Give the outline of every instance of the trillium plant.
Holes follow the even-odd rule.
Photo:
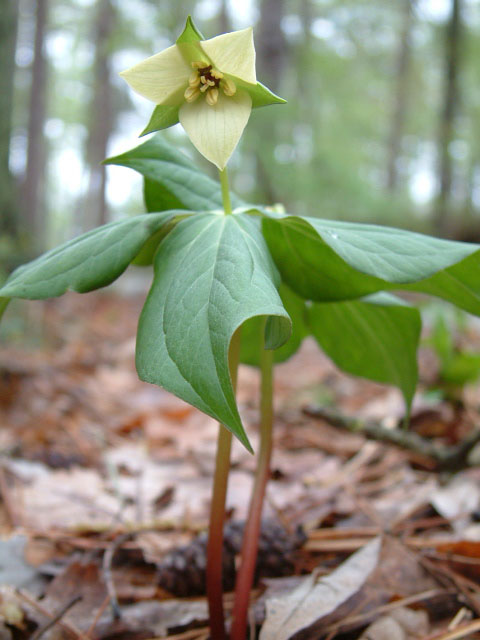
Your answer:
[[[323,220],[315,210],[310,217],[299,217],[275,207],[251,204],[229,193],[226,165],[254,108],[284,102],[256,80],[254,47],[251,28],[205,40],[189,18],[176,44],[121,73],[133,89],[157,105],[143,134],[167,128],[180,122],[197,150],[220,169],[219,183],[202,173],[194,163],[156,134],[141,145],[105,162],[131,168],[143,176],[147,213],[107,224],[72,240],[14,271],[0,290],[0,313],[12,298],[45,299],[72,290],[83,293],[108,285],[122,274],[129,265],[153,265],[153,282],[139,320],[136,351],[136,366],[140,379],[163,387],[220,422],[210,521],[207,569],[207,585],[212,639],[225,639],[222,599],[222,546],[226,496],[232,435],[253,452],[234,399],[238,362],[261,368],[260,439],[256,476],[245,531],[230,629],[232,640],[245,640],[249,596],[254,573],[262,507],[272,446],[272,365],[293,355],[306,335],[313,335],[327,355],[344,371],[398,387],[404,396],[407,418],[417,382],[416,354],[421,326],[419,311],[391,292],[414,291],[439,297],[469,312],[480,316],[480,245],[454,242],[385,227]]]

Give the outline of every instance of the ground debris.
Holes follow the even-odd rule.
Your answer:
[[[42,639],[143,640],[176,634],[194,640],[208,638],[208,618],[204,590],[205,540],[217,430],[217,423],[157,387],[139,382],[134,367],[135,330],[141,301],[100,293],[85,298],[69,294],[44,304],[43,346],[0,348],[0,444],[3,454],[0,469],[0,581],[7,585],[1,593],[0,638],[25,640],[40,632]],[[402,418],[403,406],[399,392],[340,374],[309,339],[295,357],[275,369],[275,449],[264,514],[266,526],[263,532],[252,618],[262,638],[335,638],[387,640],[421,637],[443,640],[477,636],[480,629],[480,469],[439,475],[436,462],[423,453],[408,451],[340,429],[306,414],[303,408],[328,403],[341,414],[378,424],[388,431]],[[413,413],[414,434],[433,447],[452,448],[479,426],[477,391],[470,390],[461,411],[444,402],[433,405],[418,394]],[[226,532],[226,589],[232,589],[243,521],[246,513],[256,460],[235,443],[228,499],[230,523]],[[274,632],[266,603],[273,598],[288,602],[303,588],[306,595],[296,599],[300,612],[320,584],[336,584],[339,573],[344,576],[327,612],[316,604],[310,608],[309,626],[293,626],[292,636],[284,623]],[[238,395],[241,413],[253,444],[257,448],[258,371],[241,366]],[[356,559],[369,556],[371,563],[355,572]],[[224,595],[227,613],[232,607],[232,593]]]

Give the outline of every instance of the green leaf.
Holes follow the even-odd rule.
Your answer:
[[[153,132],[171,127],[179,122],[179,106],[157,105],[153,112],[149,122],[140,135],[143,136]]]
[[[418,378],[417,359],[416,355],[420,336],[421,320],[418,310],[403,303],[397,298],[388,294],[377,294],[366,299],[336,303],[316,303],[309,308],[308,315],[311,331],[321,347],[339,368],[349,373],[382,383],[394,385],[400,389],[404,397],[409,413]]]
[[[264,235],[272,255],[286,283],[304,298],[316,301],[337,301],[361,297],[380,290],[413,290],[439,296],[468,311],[480,315],[480,254],[478,245],[444,240],[416,233],[386,227],[286,216],[264,210],[263,227]]]
[[[178,223],[161,244],[156,255],[154,265],[154,281],[140,318],[137,341],[137,371],[141,379],[161,386],[223,423],[246,447],[250,447],[237,410],[228,368],[228,350],[231,338],[237,327],[253,316],[280,316],[283,328],[281,341],[285,342],[289,336],[291,324],[277,291],[278,275],[260,232],[258,220],[245,214],[223,215],[199,213]]]
[[[179,212],[172,211],[155,214],[146,214],[101,226],[54,249],[15,270],[0,290],[0,297],[38,299],[60,296],[69,289],[81,293],[87,292],[107,285],[119,277],[144,246],[148,239],[175,216]]]
[[[309,332],[305,323],[305,301],[299,297],[284,284],[280,284],[279,293],[284,306],[292,321],[292,333],[289,340],[274,351],[274,362],[279,363],[284,361],[291,357],[299,348],[303,340]],[[262,318],[254,317],[244,323],[242,327],[242,336],[240,358],[242,363],[257,367],[260,366],[260,354],[259,349],[263,348],[264,343],[262,333],[262,329],[263,323]]]
[[[189,158],[161,139],[161,135],[156,135],[146,142],[118,156],[110,158],[104,163],[129,167],[140,173],[146,180],[146,192],[148,189],[148,202],[150,207],[155,206],[155,211],[162,211],[166,205],[170,206],[173,201],[181,204],[180,208],[196,211],[202,211],[214,209],[223,209],[220,184],[202,173]],[[244,204],[240,199],[232,194],[232,204],[234,208],[239,207]],[[154,191],[147,185],[154,182],[157,187]]]
[[[480,315],[480,253],[477,245],[464,243],[464,246],[476,251],[458,263],[440,271],[429,278],[420,282],[403,286],[401,289],[425,293],[441,298],[472,314]]]

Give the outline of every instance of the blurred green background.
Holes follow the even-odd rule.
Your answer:
[[[440,235],[480,242],[480,0],[108,0],[0,0],[0,246],[0,269],[5,273],[23,260],[100,223],[143,211],[141,178],[127,169],[99,165],[103,158],[135,146],[154,106],[131,92],[117,72],[170,45],[181,31],[189,12],[207,37],[254,24],[259,79],[289,101],[287,105],[255,110],[243,138],[229,165],[232,187],[247,200],[267,203],[282,202],[291,213],[403,226]],[[201,158],[178,126],[162,133],[213,174],[213,168]]]

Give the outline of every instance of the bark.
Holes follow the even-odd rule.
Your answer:
[[[224,33],[231,32],[232,28],[228,11],[227,0],[222,0],[220,8],[219,21],[219,33]]]
[[[261,4],[260,15],[259,35],[257,39],[258,63],[262,80],[269,88],[275,92],[279,90],[280,83],[283,71],[285,67],[287,52],[287,44],[281,26],[281,22],[284,14],[285,6],[285,0],[262,0]]]
[[[454,126],[459,104],[458,72],[460,61],[460,50],[462,38],[461,7],[461,0],[452,0],[452,12],[446,29],[445,50],[444,93],[443,108],[440,122],[438,143],[439,157],[439,166],[438,170],[439,190],[435,220],[438,232],[443,236],[448,232],[448,218],[452,184],[453,164],[450,152],[450,145],[454,136]]]
[[[105,166],[101,164],[107,153],[108,142],[113,126],[113,106],[110,61],[110,51],[111,37],[115,22],[115,13],[110,0],[97,0],[97,10],[93,35],[96,51],[93,73],[93,90],[90,108],[90,124],[87,145],[86,159],[89,169],[89,178],[88,189],[85,201],[85,208],[83,226],[87,229],[106,223],[108,219],[106,196],[106,175]]]
[[[413,17],[413,5],[412,0],[403,0],[403,9],[402,24],[398,46],[395,75],[396,79],[395,93],[388,145],[387,174],[386,186],[390,192],[394,192],[398,185],[398,161],[401,151],[401,143],[403,135],[408,104],[409,78],[409,72],[411,56]]]
[[[9,158],[13,108],[14,77],[15,69],[15,52],[18,16],[18,7],[17,0],[1,0],[0,5],[0,60],[2,60],[2,73],[0,77],[0,235],[17,236],[18,216],[16,208],[16,192],[14,179],[9,169]]]
[[[47,60],[44,49],[44,45],[47,22],[48,0],[35,0],[36,11],[34,53],[29,109],[27,160],[26,172],[23,193],[23,201],[24,217],[28,232],[32,234],[33,244],[36,250],[42,248],[44,237],[44,175],[46,160],[46,146],[43,133],[46,111]]]

